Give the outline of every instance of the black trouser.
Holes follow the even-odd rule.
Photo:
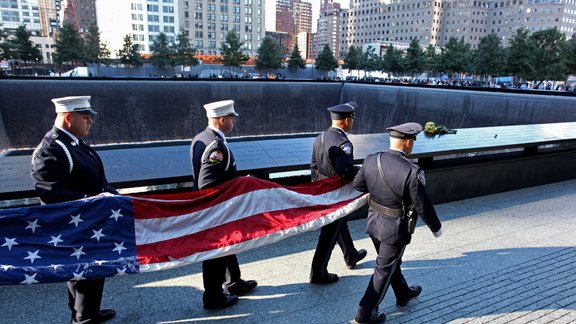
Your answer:
[[[391,285],[397,300],[402,300],[408,298],[409,291],[409,287],[401,271],[402,256],[406,246],[401,244],[400,246],[382,243],[371,235],[371,238],[378,254],[373,274],[363,297],[360,302],[356,317],[359,321],[367,321],[374,314],[378,312],[378,308],[385,295],[388,288]]]
[[[333,249],[337,241],[343,252],[346,264],[351,264],[358,253],[354,246],[350,233],[348,229],[346,216],[322,227],[313,259],[310,277],[316,279],[325,278],[328,274],[327,267]]]
[[[70,281],[67,283],[68,289],[68,297],[69,301],[68,305],[72,314],[72,324],[87,323],[96,323],[99,317],[100,308],[105,279],[101,279],[95,279],[74,281]]]
[[[235,255],[232,255],[208,260],[203,262],[203,282],[205,291],[204,294],[204,301],[221,298],[223,293],[222,285],[231,286],[241,279],[241,274],[238,261]]]

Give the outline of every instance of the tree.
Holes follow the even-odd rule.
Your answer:
[[[142,60],[138,51],[138,44],[133,44],[131,37],[128,33],[124,38],[123,48],[118,51],[117,56],[119,57],[120,63],[138,67],[142,65]]]
[[[511,74],[523,80],[528,80],[535,70],[534,65],[534,45],[529,38],[529,31],[525,28],[519,28],[509,42],[507,49],[507,66],[506,70]]]
[[[384,71],[390,74],[398,76],[403,72],[402,57],[402,52],[400,49],[396,49],[392,44],[387,49],[382,61],[381,68]]]
[[[363,55],[362,52],[362,48],[358,47],[350,46],[348,51],[345,56],[344,61],[345,62],[342,67],[351,71],[354,70],[358,70],[362,68],[362,59]]]
[[[173,45],[174,58],[173,59],[173,65],[194,66],[198,65],[199,61],[196,57],[197,50],[190,46],[189,38],[181,28],[180,33],[179,33],[176,38],[177,43]]]
[[[111,62],[111,52],[108,46],[108,45],[109,44],[104,42],[100,44],[100,62],[106,65],[109,65]]]
[[[31,33],[27,31],[25,26],[19,26],[14,37],[8,39],[8,45],[11,49],[9,53],[7,58],[15,59],[20,60],[26,63],[29,62],[34,62],[43,59],[42,55],[40,51],[34,44],[30,39]]]
[[[74,25],[66,22],[61,29],[58,39],[55,44],[56,49],[54,55],[54,61],[59,64],[66,62],[74,63],[83,62],[85,57],[84,52],[84,43],[77,30]]]
[[[442,49],[440,56],[440,70],[447,73],[451,75],[457,73],[469,72],[471,53],[470,45],[464,42],[464,38],[463,37],[458,40],[454,37],[450,37],[446,45]]]
[[[471,63],[472,67],[471,71],[476,74],[484,76],[484,80],[488,76],[498,76],[503,74],[506,66],[506,59],[505,50],[501,43],[500,39],[497,35],[492,33],[479,39],[478,47],[474,52],[473,58]]]
[[[220,60],[224,66],[232,67],[233,71],[237,67],[239,67],[247,61],[249,60],[249,56],[244,53],[243,47],[244,43],[240,41],[239,36],[236,30],[232,29],[227,33],[225,42],[222,45],[221,49],[222,57]]]
[[[272,38],[267,36],[263,39],[257,52],[258,56],[256,62],[256,70],[267,70],[267,74],[270,75],[270,71],[282,68],[282,50],[279,44]]]
[[[84,48],[85,60],[88,63],[101,63],[101,50],[100,33],[97,25],[93,23],[89,26],[88,31],[84,39],[85,44]]]
[[[327,73],[337,68],[338,66],[337,60],[335,58],[332,51],[329,46],[325,44],[322,50],[318,55],[316,59],[316,69],[324,72],[324,77],[327,77]]]
[[[565,50],[565,56],[567,59],[566,65],[568,74],[576,74],[576,35],[573,35],[572,37],[567,43]]]
[[[551,28],[545,30],[537,31],[531,34],[530,38],[534,46],[534,73],[531,77],[532,80],[537,80],[541,81],[548,80],[564,80],[567,78],[566,63],[564,56],[566,44],[566,38],[565,34],[560,32],[555,28]]]
[[[438,66],[439,62],[439,56],[437,52],[436,53],[436,48],[433,44],[429,44],[425,51],[424,55],[425,57],[425,70],[429,71],[432,74],[436,74],[439,70]]]
[[[367,51],[362,54],[361,64],[361,68],[366,71],[370,72],[378,70],[381,66],[381,61],[379,55],[375,53],[375,48],[371,46],[368,46],[366,50]]]
[[[2,24],[0,24],[0,60],[2,60],[6,59],[8,55],[9,49],[8,45],[6,41],[4,41],[7,37],[5,32],[2,26]]]
[[[168,41],[168,39],[165,33],[161,32],[156,38],[151,46],[152,56],[150,60],[152,64],[160,68],[160,69],[164,69],[168,65],[172,65],[174,53]]]
[[[406,55],[404,59],[404,68],[407,73],[410,73],[413,77],[417,74],[421,74],[426,68],[426,58],[424,50],[420,46],[418,39],[412,38],[409,46],[406,51]]]
[[[306,65],[301,55],[301,53],[297,44],[295,44],[294,48],[291,54],[290,58],[288,62],[288,69],[290,70],[303,69],[307,66]]]

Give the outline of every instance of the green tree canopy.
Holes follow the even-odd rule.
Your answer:
[[[85,44],[85,59],[87,63],[101,63],[101,48],[100,33],[97,25],[93,23],[88,27],[88,32],[85,36],[84,40]]]
[[[224,66],[228,66],[234,68],[239,67],[243,64],[249,60],[249,56],[245,53],[243,47],[244,43],[240,41],[239,36],[236,30],[232,29],[227,33],[225,42],[222,45],[221,50],[222,56],[221,61]]]
[[[530,38],[534,45],[535,61],[534,60],[535,74],[530,78],[533,80],[537,80],[541,81],[548,80],[564,80],[567,78],[566,59],[564,56],[566,44],[566,36],[555,28],[551,28],[545,30],[537,31],[531,34]]]
[[[426,49],[424,54],[425,56],[425,70],[429,71],[431,74],[435,74],[439,72],[439,65],[438,67],[439,59],[439,55],[436,51],[436,47],[432,44],[429,44]]]
[[[359,52],[362,54],[361,58],[361,65],[360,67],[364,70],[370,72],[379,70],[381,66],[381,60],[379,55],[375,53],[375,48],[371,46],[368,46],[366,50],[367,51],[363,53]]]
[[[111,62],[111,52],[108,46],[108,43],[104,42],[103,41],[100,45],[100,60],[99,58],[100,63],[102,63],[106,65],[109,65]]]
[[[322,50],[318,55],[316,59],[316,64],[315,68],[320,71],[324,71],[324,76],[326,77],[328,72],[336,69],[338,66],[337,60],[335,58],[332,51],[329,46],[325,44]]]
[[[382,60],[381,69],[386,72],[390,74],[398,76],[403,72],[403,63],[402,50],[396,48],[391,44],[387,49],[385,54]]]
[[[6,34],[2,26],[2,24],[0,24],[0,60],[2,60],[6,59],[8,55],[7,54],[9,50],[9,46],[8,48],[7,43],[5,40],[6,38]]]
[[[25,26],[21,26],[17,28],[15,36],[8,39],[8,45],[11,49],[8,54],[8,58],[20,60],[26,63],[29,62],[40,61],[43,59],[42,55],[40,51],[34,44],[30,39],[31,33],[27,31]]]
[[[124,41],[122,49],[118,50],[118,55],[120,63],[124,64],[138,67],[142,65],[142,60],[139,53],[138,48],[138,44],[133,44],[131,36],[128,34],[124,37]]]
[[[534,45],[529,36],[529,30],[525,28],[523,29],[518,29],[509,42],[507,49],[507,72],[523,80],[528,80],[535,73],[534,60]]]
[[[504,74],[506,63],[505,49],[502,45],[500,39],[497,35],[492,33],[479,39],[478,48],[473,52],[471,65],[471,69],[473,73],[484,76],[500,76]]]
[[[363,54],[362,52],[362,48],[360,47],[357,48],[352,45],[349,48],[344,59],[344,63],[342,67],[349,70],[358,70],[362,68],[362,58]]]
[[[282,49],[280,45],[272,38],[267,36],[263,39],[257,52],[258,56],[256,60],[256,70],[266,70],[268,75],[270,75],[270,71],[282,68]]]
[[[195,57],[198,51],[190,45],[189,38],[181,28],[180,32],[176,38],[176,42],[173,46],[174,57],[173,62],[174,65],[195,66],[199,64],[199,60]]]
[[[305,62],[301,55],[301,53],[299,49],[298,44],[295,44],[294,48],[291,54],[290,58],[288,62],[288,70],[304,69],[306,66]]]
[[[567,43],[566,47],[565,48],[565,54],[564,54],[567,59],[566,65],[568,74],[576,74],[576,34],[572,36],[572,37]]]
[[[426,58],[424,50],[421,47],[419,42],[416,38],[412,38],[409,46],[406,51],[406,55],[404,59],[404,67],[406,72],[411,74],[413,78],[417,74],[424,72],[426,68]]]
[[[61,28],[60,33],[55,45],[54,61],[59,64],[67,62],[74,64],[75,63],[84,63],[84,42],[74,25],[69,23],[64,23],[63,27]]]
[[[471,48],[470,44],[465,43],[464,38],[458,39],[454,37],[450,37],[446,45],[442,49],[440,56],[441,67],[440,70],[447,73],[451,75],[457,73],[470,72]]]
[[[155,39],[151,46],[152,56],[150,60],[152,64],[160,68],[160,69],[164,69],[168,65],[172,65],[173,57],[175,54],[171,46],[165,33],[161,32]]]

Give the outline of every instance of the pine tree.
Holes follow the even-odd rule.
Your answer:
[[[226,36],[226,41],[222,45],[221,51],[222,53],[222,57],[220,60],[224,66],[228,66],[234,68],[239,67],[243,64],[249,60],[249,56],[244,53],[243,45],[244,43],[240,41],[238,33],[233,29],[228,32]]]
[[[174,57],[173,64],[176,65],[191,66],[195,66],[199,64],[199,60],[195,57],[197,53],[196,49],[190,46],[190,44],[188,36],[184,34],[183,30],[180,30],[180,34],[177,35],[177,43],[173,47]]]
[[[328,72],[334,70],[339,66],[334,56],[332,51],[329,46],[325,44],[322,51],[319,54],[316,60],[316,69],[324,72],[324,77],[326,77]]]
[[[273,38],[269,37],[265,37],[262,41],[258,50],[258,57],[256,61],[256,70],[266,70],[268,75],[270,75],[270,71],[282,68],[282,50],[280,46]]]
[[[167,65],[172,65],[174,53],[168,41],[167,35],[162,32],[156,37],[151,47],[152,52],[151,63],[156,66],[163,70]]]
[[[100,33],[97,25],[93,23],[89,27],[88,32],[85,36],[85,59],[87,63],[100,63],[101,59],[101,54]]]
[[[117,52],[120,62],[120,63],[138,67],[142,65],[142,60],[138,51],[138,44],[133,44],[131,37],[128,33],[124,38],[123,48]]]
[[[301,53],[298,47],[298,44],[295,44],[294,48],[291,54],[290,58],[288,62],[288,69],[290,70],[303,69],[307,66],[306,65],[301,55]]]
[[[20,60],[26,63],[29,62],[33,62],[44,59],[43,58],[40,51],[34,44],[30,39],[31,33],[27,31],[25,26],[20,26],[16,31],[15,37],[8,40],[8,45],[11,49],[8,58]]]
[[[77,30],[74,25],[69,23],[65,23],[61,29],[58,39],[55,44],[56,50],[54,54],[54,61],[59,64],[67,62],[74,64],[80,62],[84,63],[84,43]]]

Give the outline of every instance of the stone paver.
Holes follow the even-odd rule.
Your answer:
[[[405,307],[397,307],[391,290],[380,307],[388,313],[388,323],[571,323],[576,321],[576,221],[573,210],[576,200],[576,180],[438,205],[437,209],[443,221],[445,236],[436,240],[427,228],[420,224],[404,256],[403,271],[409,283],[423,285],[424,293]],[[117,310],[117,317],[108,323],[182,323],[205,322],[236,323],[346,323],[354,317],[357,305],[371,276],[376,252],[364,232],[365,219],[348,223],[357,247],[369,250],[367,259],[352,270],[346,268],[339,247],[334,250],[328,270],[340,274],[341,280],[334,285],[322,286],[308,284],[308,275],[318,233],[307,233],[239,255],[244,278],[257,280],[260,286],[251,294],[240,299],[238,305],[219,311],[206,311],[201,308],[202,286],[201,266],[197,264],[159,272],[110,278],[106,282],[103,307]],[[66,323],[69,317],[65,283],[40,285],[0,287],[0,323]]]

